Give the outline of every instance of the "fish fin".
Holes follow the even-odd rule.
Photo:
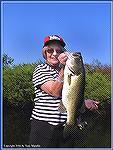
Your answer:
[[[63,138],[65,142],[65,147],[69,147],[74,148],[76,145],[76,147],[80,147],[81,146],[81,142],[82,144],[86,139],[85,135],[84,137],[85,132],[84,131],[79,129],[75,123],[75,125],[71,125],[65,124],[65,126],[63,132]]]
[[[61,100],[58,108],[58,111],[63,113],[66,112],[66,109],[62,102]]]
[[[80,114],[77,119],[77,125],[80,130],[82,130],[88,125],[87,120],[86,122],[82,116],[82,114]]]
[[[63,135],[64,139],[71,137],[70,138],[74,137],[73,138],[77,137],[77,133],[80,132],[81,132],[81,131],[75,123],[75,125],[71,125],[65,124],[64,130],[63,131]]]

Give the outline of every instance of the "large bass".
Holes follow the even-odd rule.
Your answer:
[[[84,97],[85,81],[85,71],[83,62],[82,58],[81,53],[77,52],[75,53],[68,53],[68,59],[67,59],[64,71],[64,81],[62,93],[62,101],[60,105],[59,110],[64,111],[62,110],[66,110],[67,114],[67,120],[64,128],[64,132],[66,132],[70,130],[73,125],[76,125],[77,121],[77,118],[78,112],[82,105],[84,101]]]

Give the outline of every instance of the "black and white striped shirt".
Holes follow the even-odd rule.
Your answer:
[[[66,113],[62,113],[58,111],[58,109],[61,99],[61,97],[55,97],[51,95],[48,94],[40,88],[40,84],[41,85],[46,82],[50,80],[56,80],[58,76],[58,71],[54,70],[56,69],[51,68],[51,66],[45,63],[46,64],[41,64],[36,67],[33,73],[33,82],[35,89],[34,107],[32,112],[31,119],[36,119],[46,121],[51,124],[56,125],[63,123],[66,121],[67,115]]]

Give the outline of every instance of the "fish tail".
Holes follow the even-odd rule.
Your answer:
[[[73,134],[74,135],[76,130],[78,130],[76,128],[78,127],[76,125],[72,125],[66,124],[63,131],[63,137],[66,138],[70,137],[71,135],[71,138]]]
[[[80,146],[82,142],[83,144],[84,140],[84,132],[77,127],[77,125],[68,125],[66,124],[64,128],[63,135],[64,142],[67,148],[68,147],[75,147],[75,145],[76,145]]]

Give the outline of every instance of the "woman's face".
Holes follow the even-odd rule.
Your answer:
[[[46,51],[46,59],[47,63],[52,64],[50,65],[55,66],[59,64],[58,56],[59,56],[63,51],[64,53],[63,48],[60,44],[59,42],[53,41],[55,42],[50,42],[52,43],[48,44],[48,49]]]

